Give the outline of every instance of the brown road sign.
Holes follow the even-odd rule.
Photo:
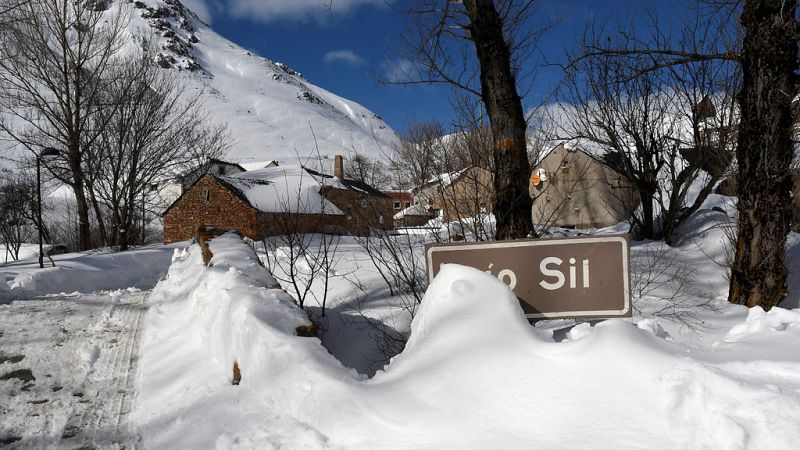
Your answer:
[[[495,276],[509,286],[517,296],[527,318],[579,318],[630,317],[632,312],[630,294],[630,246],[629,235],[608,235],[602,236],[478,243],[428,244],[426,248],[428,279],[432,280],[443,264],[453,263],[473,267]]]

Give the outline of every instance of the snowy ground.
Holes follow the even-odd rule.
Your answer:
[[[632,251],[634,315],[633,319],[540,321],[531,327],[507,287],[482,271],[456,266],[446,267],[426,292],[412,319],[399,304],[357,240],[342,237],[331,277],[324,320],[319,303],[325,286],[317,280],[307,301],[308,311],[321,325],[320,338],[296,337],[295,327],[308,324],[308,317],[276,283],[276,278],[259,263],[266,260],[287,263],[286,249],[254,249],[231,234],[211,241],[212,265],[204,267],[198,246],[147,249],[140,254],[64,255],[63,269],[40,272],[24,264],[4,266],[7,304],[0,307],[0,386],[0,440],[20,448],[99,446],[186,449],[213,448],[579,448],[694,448],[793,449],[800,440],[800,246],[800,235],[789,235],[790,297],[769,312],[726,303],[726,229],[733,223],[726,213],[705,208],[686,226],[675,248],[656,242],[635,242]],[[103,281],[94,271],[105,266],[117,284],[159,282],[152,292],[133,290],[88,293]],[[379,346],[381,332],[389,330],[411,336],[404,350],[387,362]],[[62,284],[70,288],[85,273],[84,294],[40,296]],[[422,247],[417,243],[407,253],[421,257]],[[592,233],[620,232],[619,226]],[[714,206],[729,208],[721,197]],[[124,276],[113,275],[127,265]]]
[[[372,345],[367,332],[335,326],[332,317],[321,338],[337,359],[315,339],[294,336],[293,328],[304,319],[255,260],[249,247],[230,239],[217,240],[213,267],[202,269],[196,246],[176,254],[168,279],[156,288],[143,347],[141,400],[134,415],[147,448],[578,448],[795,448],[800,439],[800,311],[776,308],[769,312],[726,304],[724,268],[714,262],[724,258],[723,213],[699,213],[679,248],[665,249],[658,243],[640,243],[633,249],[636,271],[650,266],[656,274],[638,276],[640,293],[635,318],[587,322],[543,321],[531,328],[507,287],[477,269],[448,266],[430,286],[410,325],[410,339],[405,349],[368,379],[363,362],[348,360]],[[352,242],[342,243],[346,256],[340,261],[329,304],[341,317],[355,313],[347,309],[347,292],[353,292],[352,271],[366,262]],[[380,293],[380,282],[361,267],[360,291],[375,294],[367,315],[387,310],[392,297]],[[241,370],[241,384],[232,386],[234,362]],[[800,239],[792,235],[789,252],[796,256]]]
[[[126,252],[115,253],[108,249],[100,249],[89,252],[64,254],[52,257],[52,262],[45,257],[43,270],[38,267],[37,253],[33,253],[29,258],[0,265],[0,304],[15,299],[25,299],[43,295],[75,292],[88,293],[104,290],[113,290],[134,287],[142,289],[152,288],[167,271],[174,246],[155,245]]]
[[[78,294],[70,296],[55,296],[33,300],[19,301],[0,307],[0,380],[0,424],[0,443],[13,445],[22,448],[74,448],[86,445],[131,447],[138,442],[138,437],[128,426],[128,416],[133,402],[140,323],[146,309],[145,300],[147,293],[133,289],[99,294]]]
[[[147,307],[146,299],[150,290],[167,271],[173,249],[161,246],[115,254],[108,251],[54,256],[56,267],[39,268],[34,254],[29,259],[0,266],[0,447],[7,445],[13,448],[128,448],[136,446],[141,440],[128,419],[134,401],[141,326]]]

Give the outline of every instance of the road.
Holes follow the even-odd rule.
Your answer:
[[[0,307],[0,445],[15,448],[140,448],[140,439],[129,425],[128,417],[135,398],[135,383],[140,339],[148,291],[116,291],[99,294],[50,297],[17,301]]]

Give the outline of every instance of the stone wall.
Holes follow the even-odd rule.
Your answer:
[[[392,229],[393,225],[391,199],[375,197],[349,190],[328,188],[323,195],[343,211],[345,215],[290,213],[273,213],[259,212],[249,204],[210,175],[206,175],[173,204],[164,216],[164,243],[170,243],[192,239],[199,227],[211,227],[236,230],[240,234],[255,240],[262,240],[265,236],[295,233],[328,233],[368,235],[370,228]]]
[[[326,188],[322,191],[325,198],[338,207],[345,215],[342,224],[343,230],[340,231],[357,235],[369,235],[370,228],[393,229],[393,214],[392,200],[388,197],[382,197],[372,196],[348,189]]]
[[[220,228],[234,229],[244,236],[257,240],[262,239],[264,235],[262,230],[258,212],[251,206],[234,193],[222,185],[212,175],[206,175],[173,204],[164,216],[164,243],[170,243],[192,239],[198,227],[205,226]]]
[[[261,213],[259,217],[259,226],[264,236],[304,233],[319,233],[323,232],[332,233],[341,233],[344,228],[345,217],[341,215],[329,215],[298,213]]]

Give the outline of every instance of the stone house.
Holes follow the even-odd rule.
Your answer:
[[[419,204],[414,204],[394,214],[393,219],[395,228],[410,227],[417,227],[425,225],[430,220],[435,217],[435,214],[429,211]]]
[[[579,149],[560,144],[556,147],[534,167],[529,184],[529,192],[533,201],[532,210],[532,219],[534,224],[572,228],[589,228],[610,226],[630,218],[639,204],[639,198],[631,184],[624,175],[616,171],[605,162]]]
[[[493,186],[493,174],[484,168],[473,166],[452,173],[442,174],[427,182],[414,188],[412,192],[418,205],[422,206],[426,210],[439,215],[445,223],[473,218],[481,214],[492,214]]]
[[[385,191],[384,193],[389,196],[392,201],[393,211],[394,213],[398,213],[404,209],[408,208],[414,204],[414,198],[410,191]]]
[[[236,163],[215,159],[211,159],[204,164],[187,171],[179,174],[169,181],[158,186],[158,196],[163,206],[170,205],[201,177],[207,173],[222,176],[229,176],[247,171],[242,166]]]
[[[202,176],[206,173],[221,176],[231,176],[236,174],[245,172],[247,170],[239,164],[212,158],[205,164],[185,173],[178,177],[182,188],[182,192],[189,188],[192,185]]]
[[[206,173],[185,191],[164,213],[164,242],[168,243],[192,239],[198,227],[205,226],[234,229],[244,236],[258,241],[269,235],[299,233],[350,233],[360,235],[368,234],[372,228],[388,229],[392,227],[392,206],[389,197],[363,183],[342,178],[342,163],[338,162],[335,175],[326,175],[301,166],[279,166],[225,176]]]

